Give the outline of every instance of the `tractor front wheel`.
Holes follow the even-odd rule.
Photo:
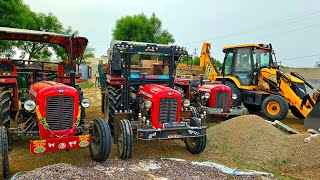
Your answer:
[[[93,122],[92,128],[90,130],[91,137],[90,142],[90,146],[89,148],[92,159],[98,162],[105,161],[108,157],[110,153],[111,149],[111,133],[110,128],[106,120],[100,119],[95,119]]]
[[[130,121],[126,119],[122,119],[124,120],[120,120],[119,126],[117,134],[117,138],[118,152],[120,158],[124,160],[124,159],[128,159],[132,156],[131,155],[133,140],[133,132]]]
[[[1,158],[0,164],[0,168],[1,176],[5,179],[9,178],[9,168],[8,151],[8,140],[6,128],[4,126],[0,126],[0,160]]]
[[[272,121],[285,119],[284,118],[287,116],[289,108],[288,104],[284,98],[280,96],[276,95],[274,96],[269,96],[262,101],[261,107],[263,115],[269,120]]]
[[[206,143],[206,135],[198,137],[189,137],[184,139],[184,142],[186,146],[187,150],[193,154],[197,154],[201,153],[205,149]],[[200,122],[199,118],[193,117],[191,117],[190,120],[190,125],[193,127],[198,127],[200,126]]]

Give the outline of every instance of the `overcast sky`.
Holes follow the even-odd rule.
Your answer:
[[[86,36],[89,40],[89,45],[96,49],[95,54],[98,57],[107,53],[107,49],[112,39],[112,30],[115,26],[116,20],[124,16],[136,14],[144,12],[148,17],[154,12],[161,20],[164,28],[173,34],[176,41],[175,44],[186,46],[189,53],[193,53],[195,47],[199,56],[203,41],[208,41],[212,43],[212,55],[221,61],[223,58],[223,54],[221,50],[223,46],[244,43],[272,43],[276,53],[277,59],[282,61],[282,65],[297,67],[313,67],[316,61],[320,60],[320,0],[287,0],[283,1],[277,0],[260,1],[254,0],[203,0],[199,1],[193,0],[87,0],[24,0],[30,7],[33,11],[46,13],[51,12],[58,17],[65,27],[70,26],[74,29],[79,30],[81,36]]]

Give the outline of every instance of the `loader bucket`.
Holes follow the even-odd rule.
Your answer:
[[[304,121],[304,127],[306,130],[311,129],[313,129],[319,132],[320,132],[320,101],[320,96],[318,96],[317,99],[315,106],[313,108]]]

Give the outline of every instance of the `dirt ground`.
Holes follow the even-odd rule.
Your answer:
[[[145,141],[135,140],[133,145],[132,160],[142,160],[152,158],[156,159],[161,157],[172,158],[179,158],[194,161],[209,161],[218,163],[231,167],[229,168],[248,169],[272,173],[281,178],[314,179],[320,179],[320,154],[318,148],[320,144],[320,138],[315,138],[309,143],[303,143],[306,133],[303,129],[303,121],[295,119],[290,115],[283,122],[289,126],[303,133],[302,135],[288,135],[275,128],[270,124],[259,117],[260,116],[250,115],[217,124],[211,124],[208,130],[208,141],[207,146],[204,152],[198,155],[193,155],[186,150],[184,143],[180,140],[158,141]],[[90,153],[88,149],[73,149],[68,152],[63,151],[34,155],[29,154],[29,140],[16,140],[13,145],[13,149],[10,153],[9,157],[11,174],[21,171],[29,171],[39,167],[59,163],[66,163],[80,166],[84,163],[91,163]],[[100,90],[97,88],[84,89],[84,95],[91,99],[92,105],[88,108],[86,122],[96,118],[103,118],[100,108]],[[108,161],[118,160],[117,152],[117,148],[114,144]]]

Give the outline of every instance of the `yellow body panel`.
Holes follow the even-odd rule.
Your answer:
[[[239,44],[241,45],[237,45],[227,46],[223,47],[223,50],[230,49],[238,48],[251,47],[255,47],[263,49],[267,49],[270,50],[270,46],[266,45],[262,46],[259,44]]]

